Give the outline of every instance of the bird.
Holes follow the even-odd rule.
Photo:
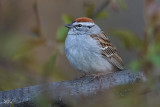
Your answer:
[[[124,70],[124,65],[122,59],[118,54],[116,47],[112,45],[108,37],[94,21],[90,18],[85,17],[81,17],[76,19],[71,23],[67,24],[66,23],[65,27],[69,28],[68,34],[65,41],[65,53],[71,65],[78,71],[84,74],[85,75],[102,75],[115,72]]]

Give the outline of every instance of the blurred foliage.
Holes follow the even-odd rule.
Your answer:
[[[85,16],[90,18],[99,19],[106,19],[108,15],[107,12],[102,9],[102,10],[96,12],[95,5],[92,3],[88,4],[86,4],[85,9]]]
[[[63,25],[59,27],[57,31],[57,41],[65,43],[64,42],[68,32],[68,29]],[[64,24],[66,24],[71,23],[74,19],[74,18],[68,15],[64,15],[66,14],[62,15],[62,19]]]
[[[128,30],[120,29],[116,30],[113,30],[110,32],[111,34],[116,36],[116,37],[120,39],[125,47],[125,48],[129,49],[136,48],[140,48],[141,46],[141,40],[136,36],[137,35],[132,32]]]
[[[124,0],[117,0],[119,5],[122,9],[128,9],[128,7]]]
[[[146,56],[147,60],[151,61],[151,62],[159,68],[160,68],[160,43],[156,43],[156,44],[153,45],[155,46],[150,46],[150,47]]]
[[[96,15],[96,18],[99,19],[107,18],[108,15],[106,11],[102,11]]]
[[[44,71],[43,69],[44,73],[44,74],[48,75],[52,73],[53,71],[54,73],[56,62],[57,53],[56,52],[52,54],[47,62],[46,62],[44,66]]]
[[[95,4],[91,4],[87,6],[86,11],[85,13],[87,17],[92,17],[95,6],[93,5]]]
[[[40,45],[44,45],[44,40],[40,38],[32,38],[32,39],[25,41],[17,50],[14,54],[13,56],[13,60],[16,60],[24,56],[25,56],[35,48]]]
[[[133,69],[132,70],[132,71],[137,72],[139,72],[140,66],[141,68],[141,63],[143,62],[136,60],[134,61],[133,61],[129,64],[129,68]]]
[[[51,100],[43,95],[38,95],[35,100],[36,106],[37,107],[55,107],[52,105],[52,101],[49,101]]]

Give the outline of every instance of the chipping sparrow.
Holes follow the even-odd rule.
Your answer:
[[[80,18],[78,18],[70,24],[64,25],[69,28],[69,31],[67,37],[65,41],[65,53],[69,61],[74,68],[79,71],[86,74],[108,73],[109,73],[122,70],[124,69],[123,63],[121,57],[119,56],[115,47],[111,45],[109,39],[99,27],[99,26],[94,23],[92,19],[84,17]]]

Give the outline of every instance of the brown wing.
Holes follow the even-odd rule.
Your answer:
[[[101,47],[102,54],[111,64],[117,68],[117,69],[122,70],[124,69],[124,66],[121,58],[118,54],[116,48],[110,44],[109,38],[106,36],[105,36],[104,32],[101,32],[101,33],[97,35],[98,34],[95,34],[91,35],[92,38],[98,41],[98,42]]]

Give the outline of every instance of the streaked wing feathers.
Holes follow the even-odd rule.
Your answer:
[[[109,38],[106,36],[105,36],[104,32],[99,33],[101,34],[95,34],[91,35],[92,38],[98,41],[99,45],[101,46],[102,54],[111,64],[120,70],[123,70],[124,68],[124,66],[121,58],[118,54],[116,48],[110,44]]]

